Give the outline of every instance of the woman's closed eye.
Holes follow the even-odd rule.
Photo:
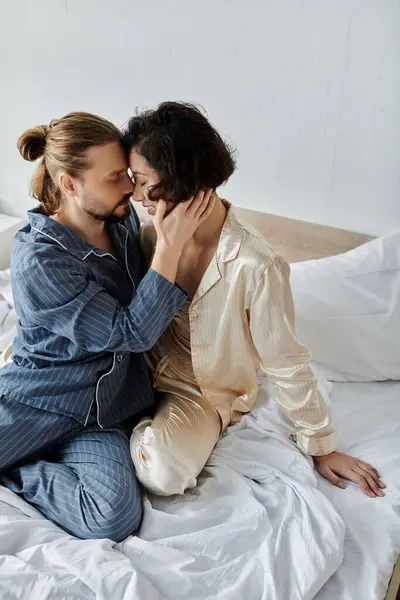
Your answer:
[[[132,174],[130,176],[132,182],[135,186],[142,187],[146,185],[146,182],[145,182],[141,180],[136,176]]]

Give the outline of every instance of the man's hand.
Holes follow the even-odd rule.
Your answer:
[[[207,190],[198,190],[195,196],[184,202],[178,204],[170,213],[166,215],[166,211],[167,205],[165,201],[159,200],[153,222],[157,235],[157,245],[166,249],[175,250],[180,256],[185,245],[192,237],[198,228],[211,214],[215,206],[216,201],[214,192],[211,188]]]
[[[372,498],[385,496],[381,490],[387,486],[380,480],[380,476],[376,469],[367,463],[343,453],[337,452],[333,452],[324,456],[313,456],[317,471],[324,477],[340,488],[344,489],[347,486],[341,477],[356,483],[361,487],[365,494]]]

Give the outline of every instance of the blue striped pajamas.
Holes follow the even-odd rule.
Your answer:
[[[87,427],[83,427],[73,419],[10,401],[3,397],[0,401],[0,483],[20,495],[50,519],[75,536],[87,539],[105,537],[118,541],[136,532],[140,525],[142,508],[140,489],[134,471],[129,451],[129,439],[130,429],[121,427],[102,429],[97,425],[95,416],[90,416]],[[21,465],[12,467],[17,457]]]
[[[128,433],[123,424],[154,406],[152,384],[142,353],[157,341],[187,298],[184,292],[151,269],[147,272],[138,242],[139,223],[135,212],[124,223],[109,225],[109,231],[117,257],[95,248],[71,230],[45,215],[38,208],[28,212],[29,222],[14,238],[11,266],[14,301],[19,320],[17,337],[13,344],[13,361],[0,369],[0,482],[22,496],[44,514],[69,532],[81,538],[104,537],[120,540],[138,529],[141,517],[141,494],[130,456]]]

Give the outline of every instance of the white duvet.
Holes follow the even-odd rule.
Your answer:
[[[343,491],[330,485],[326,480],[319,478],[319,489],[330,499],[343,519],[346,526],[343,563],[317,596],[317,600],[384,600],[395,561],[400,553],[400,382],[383,382],[379,383],[334,383],[331,408],[338,435],[339,448],[372,464],[378,469],[387,486],[384,499],[370,499],[362,494],[355,485],[349,484],[348,489]]]
[[[37,599],[95,598],[136,600],[219,599],[311,599],[342,562],[344,524],[328,500],[317,488],[315,475],[309,463],[282,434],[275,432],[271,426],[271,413],[266,406],[258,408],[255,416],[245,417],[240,425],[233,428],[220,441],[200,479],[198,487],[179,498],[163,499],[152,497],[145,500],[145,515],[140,537],[131,537],[118,546],[109,541],[79,541],[66,534],[6,489],[0,487],[0,599],[22,598]]]
[[[370,499],[351,483],[344,492],[316,476],[311,461],[300,454],[289,440],[287,422],[281,416],[274,402],[266,401],[267,389],[261,392],[257,409],[225,434],[218,444],[200,478],[198,487],[179,498],[146,498],[141,537],[132,537],[117,545],[109,541],[83,541],[72,538],[15,495],[0,486],[0,600],[22,599],[37,600],[187,600],[309,600],[383,600],[394,563],[400,551],[400,381],[381,383],[334,383],[331,407],[339,438],[339,449],[375,464],[388,486],[384,499]],[[400,256],[397,235],[353,251],[346,260],[341,257],[324,259],[324,273],[333,272],[319,287],[321,262],[299,265],[292,271],[296,304],[305,335],[309,332],[306,326],[308,310],[318,325],[319,340],[314,340],[316,358],[349,378],[361,375],[358,361],[356,373],[351,374],[349,361],[336,351],[333,358],[346,364],[330,364],[326,352],[334,349],[337,323],[345,323],[341,343],[357,360],[362,354],[350,345],[364,339],[364,329],[357,335],[362,305],[367,316],[369,343],[363,343],[363,377],[370,377],[370,364],[385,376],[388,360],[381,348],[391,349],[393,375],[400,379],[400,364],[397,359],[399,323]],[[2,293],[0,277],[0,352],[8,341],[10,334],[9,318],[15,327],[10,297]],[[351,311],[347,303],[356,285],[368,300],[381,299],[379,306],[370,306],[358,299]],[[382,284],[388,274],[399,281],[395,294],[387,295]],[[311,291],[305,302],[306,311],[301,311],[302,293]],[[335,294],[338,300],[334,316],[331,307]],[[309,278],[315,270],[315,278],[311,287]],[[354,266],[350,277],[348,260]],[[342,263],[347,267],[341,274]]]
[[[340,446],[378,465],[388,486],[386,498],[368,499],[353,485],[342,491],[315,477],[309,461],[298,452],[284,435],[285,425],[273,405],[265,404],[257,408],[254,416],[247,416],[221,439],[200,479],[198,487],[181,498],[164,499],[152,497],[145,500],[145,515],[140,538],[133,536],[117,546],[109,541],[79,541],[66,534],[5,488],[0,488],[0,599],[122,599],[126,600],[191,599],[307,600],[315,597],[319,600],[380,600],[384,597],[396,554],[400,549],[400,451],[399,447],[400,384],[334,384],[332,411],[341,431]],[[385,435],[376,426],[378,421],[384,429]]]
[[[285,433],[278,432],[280,420],[264,402],[254,415],[246,417],[221,439],[200,479],[196,489],[174,499],[147,498],[140,537],[131,537],[118,546],[109,541],[83,541],[72,538],[11,492],[0,486],[0,599],[27,598],[34,600],[91,598],[148,600],[189,598],[193,600],[246,598],[251,599],[311,599],[342,562],[344,524],[330,503],[317,488],[315,475],[308,460],[298,452]],[[9,273],[5,273],[2,293],[6,319],[12,318],[12,301],[9,297]],[[3,320],[2,350],[16,330]],[[260,403],[268,396],[260,393]],[[277,428],[271,427],[275,418]]]
[[[9,269],[4,271],[0,271],[0,368],[3,364],[2,353],[12,342],[16,334],[17,316],[13,306],[13,300],[12,296],[10,272]]]

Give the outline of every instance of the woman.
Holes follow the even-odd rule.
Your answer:
[[[131,439],[131,453],[138,478],[150,491],[162,495],[179,494],[196,485],[196,479],[223,431],[253,407],[258,388],[257,375],[261,369],[275,384],[277,401],[294,424],[297,445],[301,451],[313,456],[319,472],[337,486],[344,488],[345,484],[341,476],[358,483],[369,497],[383,496],[384,485],[375,469],[364,462],[335,451],[335,436],[329,412],[309,367],[310,352],[295,339],[294,312],[289,280],[289,268],[285,261],[274,253],[261,236],[238,220],[232,207],[215,193],[216,201],[212,212],[185,246],[178,264],[177,283],[188,292],[189,298],[174,318],[170,326],[147,356],[155,388],[164,395],[153,419],[143,419],[134,429]],[[198,109],[188,104],[167,102],[130,120],[123,136],[135,185],[133,199],[141,203],[154,216],[159,201],[168,214],[200,189],[217,189],[228,180],[236,167],[232,154],[218,133]],[[142,243],[147,259],[151,260],[157,237],[152,226],[143,228]]]

